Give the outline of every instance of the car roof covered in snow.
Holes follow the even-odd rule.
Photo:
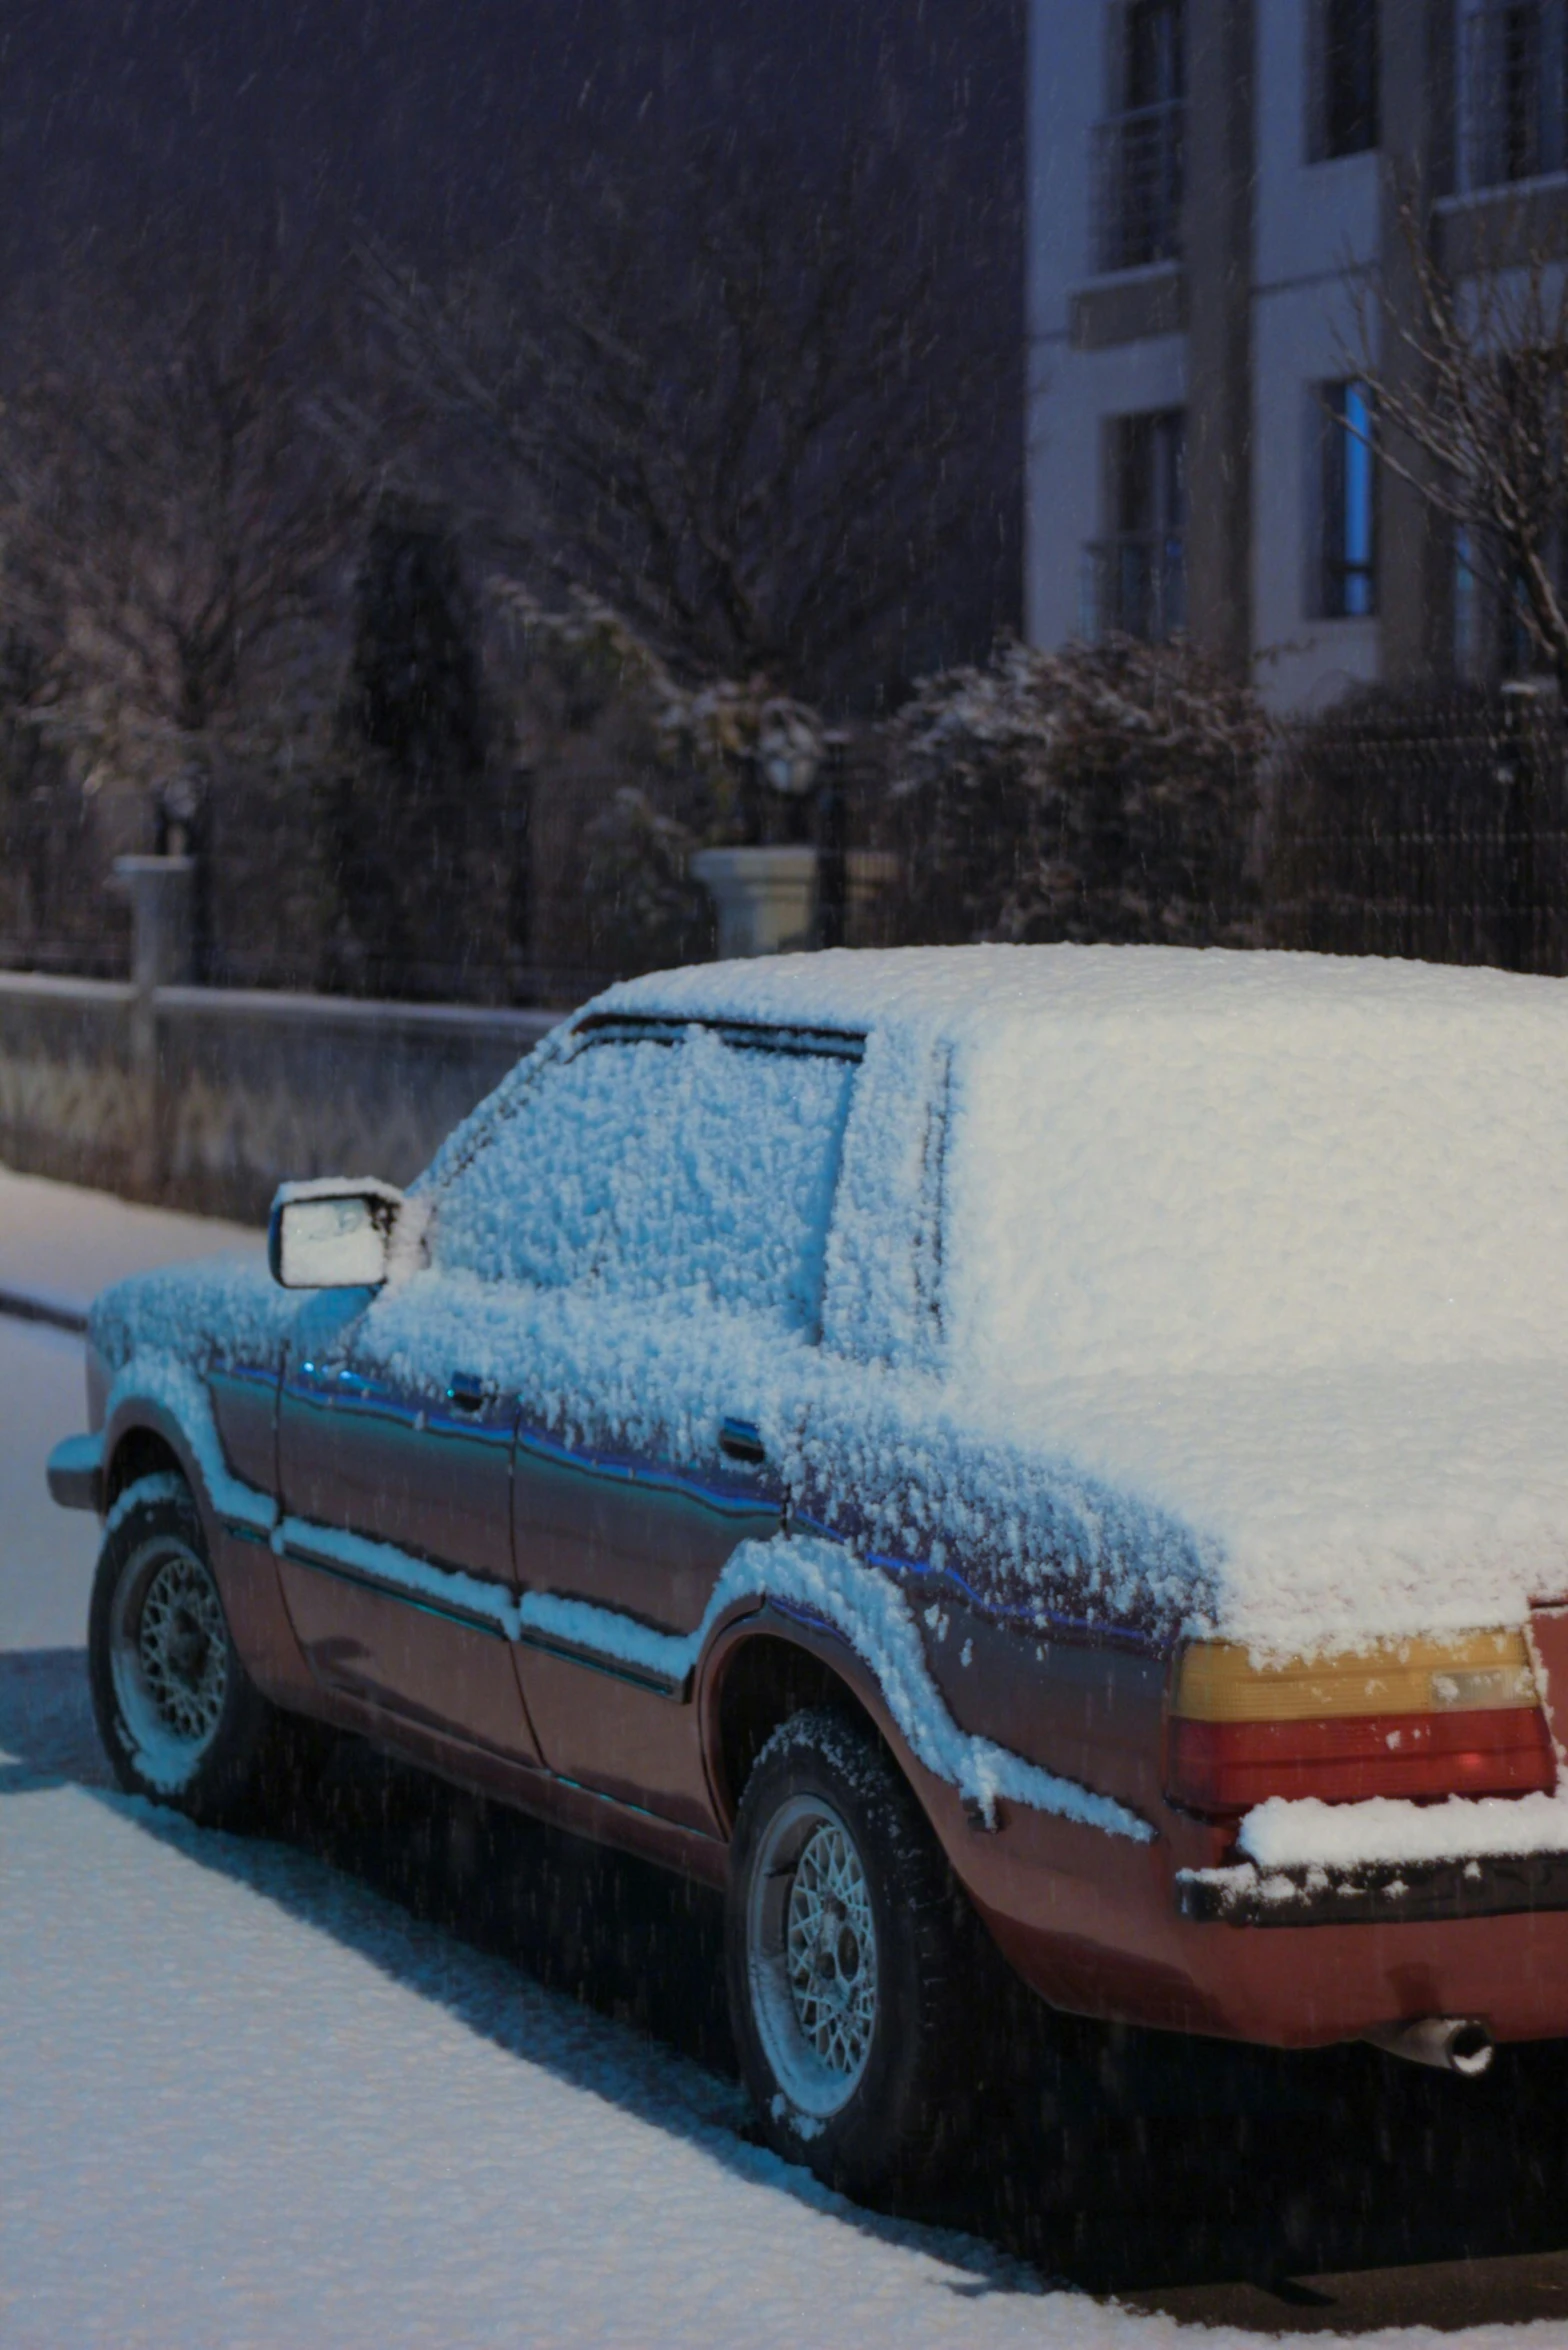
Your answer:
[[[815,1026],[859,1032],[891,1025],[957,1041],[1021,1022],[1128,1018],[1213,1024],[1295,1021],[1306,1015],[1368,1015],[1382,1019],[1459,1013],[1568,1020],[1568,991],[1560,981],[1491,970],[1286,952],[1058,944],[830,951],[690,966],[621,982],[592,1001],[586,1016],[608,1012]]]

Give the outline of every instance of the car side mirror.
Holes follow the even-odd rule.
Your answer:
[[[276,1194],[268,1223],[268,1261],[274,1280],[287,1289],[321,1289],[376,1286],[386,1282],[403,1195],[393,1187],[371,1179],[329,1178],[282,1185]]]

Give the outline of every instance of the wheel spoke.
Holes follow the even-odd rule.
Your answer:
[[[843,1817],[822,1797],[801,1793],[788,1797],[775,1812],[760,1842],[749,1900],[748,1942],[756,2021],[775,2077],[798,2110],[824,2119],[840,2110],[855,2093],[871,2054],[879,2018],[877,1942],[869,1879],[859,1848]]]
[[[840,1822],[825,1818],[802,1847],[789,1900],[787,1936],[789,1984],[801,2033],[830,2071],[843,2076],[858,2075],[868,2052],[876,2011],[873,1929],[867,1885],[859,1854]]]
[[[221,1717],[228,1682],[227,1644],[221,1606],[206,1565],[184,1548],[174,1548],[154,1563],[142,1589],[140,1605],[126,1628],[149,1728],[161,1739],[197,1749],[211,1740]]]

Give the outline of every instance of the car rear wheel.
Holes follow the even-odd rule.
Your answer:
[[[306,1793],[325,1746],[325,1733],[272,1707],[253,1685],[233,1644],[193,1496],[182,1478],[171,1472],[144,1477],[125,1491],[111,1514],[97,1568],[89,1616],[89,1677],[99,1734],[122,1787],[213,1825],[282,1825]]]
[[[729,2002],[742,2069],[770,2145],[848,2193],[873,2196],[927,2177],[963,2142],[969,2120],[961,2060],[966,1950],[973,1924],[912,1794],[874,1734],[849,1717],[823,1709],[796,1714],[774,1733],[757,1758],[739,1805],[725,1928]]]

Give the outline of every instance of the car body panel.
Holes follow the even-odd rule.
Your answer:
[[[349,1580],[340,1570],[288,1551],[280,1562],[280,1580],[290,1619],[311,1670],[324,1687],[427,1729],[535,1765],[538,1755],[514,1669],[511,1643],[501,1633],[452,1619],[432,1604]]]
[[[696,1632],[724,1567],[741,1542],[778,1533],[783,1501],[766,1474],[702,1474],[682,1463],[573,1448],[526,1422],[518,1431],[513,1482],[515,1541],[521,1587],[573,1600],[672,1636]],[[518,1670],[545,1759],[563,1777],[711,1833],[716,1827],[684,1690],[605,1646],[594,1649],[591,1623],[571,1645],[530,1634],[518,1648]]]
[[[505,1598],[514,1588],[511,1530],[511,1456],[517,1405],[476,1385],[453,1401],[457,1364],[435,1395],[393,1380],[367,1357],[360,1340],[375,1304],[348,1299],[335,1310],[320,1302],[304,1312],[284,1368],[278,1407],[279,1486],[285,1518],[280,1572],[286,1601],[308,1663],[324,1686],[437,1731],[535,1765],[540,1759],[506,1638],[494,1620],[475,1610],[470,1583],[490,1584]],[[330,1539],[342,1533],[413,1555],[433,1570],[417,1593],[402,1587],[353,1546]],[[449,1591],[441,1590],[442,1569],[451,1570]]]
[[[206,1381],[223,1455],[234,1477],[268,1496],[277,1491],[277,1434],[278,1370],[276,1364],[234,1364],[209,1369]]]

